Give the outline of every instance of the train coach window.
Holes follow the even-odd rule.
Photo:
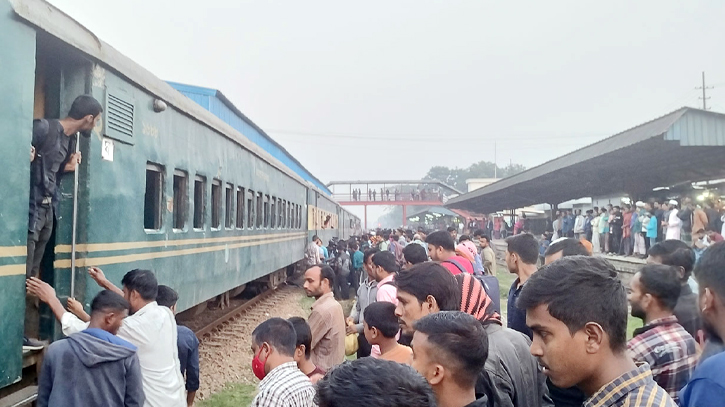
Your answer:
[[[286,225],[287,217],[286,210],[287,206],[287,202],[286,200],[282,200],[280,211],[281,222],[280,223],[281,228],[285,229],[288,226]]]
[[[296,205],[291,202],[287,206],[287,229],[292,229],[292,225],[294,224],[294,212],[292,212],[292,208]]]
[[[302,227],[302,209],[301,205],[297,205],[297,229],[301,229]]]
[[[186,226],[187,213],[188,195],[188,177],[186,172],[178,170],[175,170],[173,178],[173,191],[174,195],[173,208],[173,228],[179,230],[183,230]]]
[[[221,180],[214,179],[212,184],[211,201],[212,206],[211,211],[211,215],[212,219],[211,223],[211,227],[215,229],[219,229],[221,225],[221,214],[222,192]]]
[[[257,196],[256,215],[256,227],[258,228],[262,228],[263,226],[264,211],[263,202],[263,198],[264,194],[262,192],[258,192]]]
[[[163,167],[155,164],[147,163],[146,170],[146,183],[144,209],[144,228],[148,230],[160,230],[162,225],[163,177]]]
[[[271,229],[276,227],[277,215],[277,198],[273,196],[272,198],[271,196],[270,219],[270,225]]]
[[[270,196],[265,194],[264,199],[264,220],[263,218],[265,228],[269,227],[270,215]]]
[[[203,229],[205,224],[205,198],[206,178],[202,176],[196,175],[194,183],[194,208],[193,227],[196,229]]]
[[[236,228],[241,229],[244,227],[244,220],[245,214],[244,212],[245,208],[244,204],[245,198],[245,189],[241,187],[238,187],[237,191],[236,224]]]
[[[227,183],[225,190],[225,228],[233,228],[234,224],[233,210],[234,198],[233,194],[234,188],[232,184]]]
[[[254,228],[254,206],[255,192],[251,190],[248,190],[247,209],[248,218],[247,227],[250,228]]]

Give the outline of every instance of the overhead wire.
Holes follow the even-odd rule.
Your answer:
[[[333,138],[336,140],[371,140],[394,141],[430,142],[451,141],[472,142],[487,141],[493,142],[500,141],[543,141],[559,139],[584,139],[603,138],[607,136],[599,134],[567,135],[557,135],[519,136],[500,136],[496,137],[484,136],[478,136],[458,137],[440,134],[436,135],[418,135],[414,134],[392,135],[394,134],[387,135],[344,133],[330,134],[332,133],[317,133],[288,130],[275,130],[273,129],[266,132],[284,137],[287,136],[299,136],[323,138]]]

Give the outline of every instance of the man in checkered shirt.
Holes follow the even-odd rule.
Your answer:
[[[680,293],[680,283],[678,277],[678,271],[675,267],[657,264],[647,264],[630,281],[631,292],[628,297],[631,307],[632,316],[640,318],[644,321],[644,326],[634,331],[635,337],[628,342],[628,353],[635,362],[647,362],[651,369],[654,380],[669,393],[673,400],[678,401],[678,393],[687,383],[697,364],[696,343],[692,336],[679,324],[673,312]]]
[[[259,392],[252,402],[251,406],[258,407],[310,407],[315,406],[314,402],[315,390],[309,378],[300,371],[293,357],[296,347],[296,333],[293,326],[289,321],[279,318],[271,318],[258,326],[252,333],[252,349],[254,356],[252,363],[252,369],[254,373],[261,381],[259,385]]]

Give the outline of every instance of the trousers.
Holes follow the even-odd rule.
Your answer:
[[[37,221],[34,230],[28,232],[27,245],[26,278],[37,277],[39,273],[40,264],[44,254],[46,246],[51,236],[53,227],[54,217],[53,207],[50,205],[39,205],[37,211]]]

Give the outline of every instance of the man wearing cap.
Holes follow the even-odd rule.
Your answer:
[[[669,214],[666,221],[662,225],[667,227],[666,235],[666,239],[671,239],[680,240],[681,224],[682,222],[678,216],[677,201],[673,199],[669,201],[668,206],[669,210]]]

